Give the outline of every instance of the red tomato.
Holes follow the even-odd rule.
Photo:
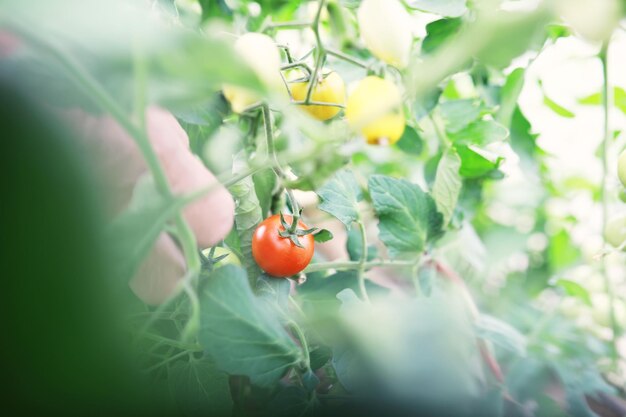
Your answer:
[[[298,238],[302,248],[298,247],[288,238],[280,237],[279,232],[285,230],[280,221],[280,217],[278,214],[270,217],[261,222],[255,231],[252,240],[252,250],[253,256],[258,265],[268,274],[277,277],[288,277],[296,274],[303,270],[310,262],[312,258],[314,250],[314,238],[312,234],[305,235]],[[297,228],[305,230],[309,228],[299,220]],[[292,216],[284,215],[285,221],[290,225],[292,221]]]

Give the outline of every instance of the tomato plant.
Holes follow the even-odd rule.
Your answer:
[[[130,356],[120,355],[122,382],[140,380],[147,408],[182,415],[372,415],[583,416],[624,414],[626,294],[626,242],[624,194],[626,182],[626,95],[619,56],[626,55],[625,1],[385,0],[135,1],[53,0],[39,4],[9,0],[0,12],[0,87],[10,85],[35,100],[86,162],[94,193],[53,199],[86,211],[102,206],[101,233],[89,256],[73,249],[114,296],[111,302],[69,292],[67,298],[124,315],[116,331]],[[31,147],[45,179],[72,177]],[[70,385],[58,391],[51,376],[33,373],[40,392],[74,392]],[[37,261],[37,251],[16,237],[16,247]],[[25,313],[22,335],[41,325]],[[45,340],[62,353],[72,338]],[[86,368],[67,355],[59,355],[73,369]],[[113,404],[121,387],[107,380]],[[39,271],[25,282],[45,278]],[[35,189],[26,184],[16,196]],[[32,369],[46,369],[46,358]]]

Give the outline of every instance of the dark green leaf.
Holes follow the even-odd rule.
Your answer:
[[[207,415],[223,416],[231,414],[233,403],[231,398],[228,375],[218,369],[215,364],[207,360],[192,360],[188,362],[177,362],[169,370],[169,381],[170,389],[180,410],[186,416]]]
[[[299,417],[304,416],[310,407],[309,400],[309,394],[304,388],[297,386],[291,385],[286,387],[282,387],[278,392],[269,402],[265,411],[266,412],[261,415],[269,417]]]
[[[458,33],[462,25],[462,20],[457,18],[455,19],[441,19],[430,23],[426,25],[427,34],[422,43],[422,54],[430,54],[436,50],[447,41],[451,39],[454,35]]]
[[[503,158],[498,157],[494,159],[489,159],[476,151],[474,147],[468,146],[457,146],[456,149],[461,159],[460,175],[466,178],[477,178],[485,176],[497,170]]]
[[[478,336],[491,342],[520,356],[526,356],[526,338],[517,330],[506,322],[491,316],[484,314],[482,314],[476,323],[476,330]]]
[[[325,346],[320,346],[310,351],[310,366],[312,370],[316,370],[321,368],[328,363],[332,356],[332,350]]]
[[[388,249],[392,257],[404,255],[415,256],[424,249],[427,242],[437,237],[441,232],[443,217],[437,210],[434,200],[418,186],[407,181],[379,175],[372,175],[369,181],[369,190],[379,221],[379,236]]]
[[[244,270],[232,265],[227,265],[213,272],[199,294],[201,310],[201,322],[198,339],[202,346],[216,361],[221,369],[231,374],[249,376],[253,383],[260,386],[269,386],[276,383],[286,372],[291,367],[302,361],[302,356],[299,348],[283,328],[275,314],[266,304],[255,297],[250,287]]]
[[[348,228],[355,221],[359,218],[358,203],[363,198],[361,189],[353,173],[347,170],[343,170],[338,172],[324,185],[317,192],[321,200],[318,208],[337,218]]]
[[[420,155],[423,150],[423,141],[422,139],[415,129],[410,126],[406,126],[403,135],[397,143],[398,148],[408,154],[415,155]]]
[[[461,165],[461,161],[458,155],[453,152],[446,152],[442,157],[439,162],[433,187],[432,188],[432,196],[434,199],[438,210],[443,216],[443,226],[448,224],[456,207],[462,186],[462,180],[459,173]]]
[[[467,9],[466,4],[466,0],[411,0],[407,2],[409,7],[417,9],[425,12],[437,14],[449,17],[458,17],[466,13]]]
[[[529,122],[521,111],[517,106],[513,113],[510,128],[510,138],[512,147],[520,156],[524,156],[528,160],[533,160],[537,149],[536,146],[536,139],[538,135],[531,133],[531,126]]]

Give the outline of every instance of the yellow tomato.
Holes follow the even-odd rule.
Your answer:
[[[625,188],[626,186],[626,150],[624,150],[620,155],[618,161],[618,176]]]
[[[606,241],[614,247],[618,247],[622,245],[626,240],[626,213],[621,213],[609,219],[606,225],[604,232],[604,236]]]
[[[345,104],[346,96],[344,83],[341,77],[335,72],[330,72],[328,75],[318,81],[312,92],[311,101],[336,104]],[[307,105],[303,108],[315,118],[322,121],[330,119],[337,115],[341,111],[341,107],[316,105]],[[309,82],[298,82],[291,84],[291,93],[295,101],[304,101],[309,87]]]
[[[409,14],[400,1],[396,0],[363,0],[360,5],[357,14],[358,23],[362,39],[373,55],[387,63],[398,68],[405,68],[409,61],[413,39],[412,30],[413,25]]]
[[[405,124],[405,119],[400,106],[401,102],[401,94],[397,87],[390,81],[374,76],[369,76],[361,80],[349,97],[346,108],[346,118],[353,129],[358,129],[369,144],[393,144],[398,141],[404,132]]]
[[[237,40],[234,46],[236,52],[251,68],[270,91],[275,90],[284,89],[280,73],[281,60],[278,48],[273,40],[267,35],[256,33],[246,33]],[[247,89],[230,85],[224,85],[223,90],[225,98],[229,101],[234,112],[239,113],[262,99],[257,94]]]

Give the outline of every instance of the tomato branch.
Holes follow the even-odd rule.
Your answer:
[[[377,261],[373,261],[361,263],[360,261],[350,261],[328,262],[313,264],[309,265],[304,271],[306,273],[316,272],[330,270],[347,270],[354,269],[356,270],[362,267],[366,269],[374,267],[412,267],[415,263],[414,261],[394,260],[381,260]]]
[[[359,219],[358,223],[361,238],[362,246],[362,252],[361,259],[359,262],[359,266],[357,270],[357,275],[359,290],[363,299],[369,303],[370,301],[365,284],[365,266],[367,261],[368,255],[368,249],[366,231],[363,221]]]
[[[609,203],[607,190],[609,171],[608,167],[609,161],[609,154],[611,139],[609,115],[610,113],[610,96],[608,66],[608,55],[609,41],[607,40],[602,46],[599,56],[602,66],[602,74],[603,78],[602,91],[603,125],[602,156],[602,171],[603,173],[601,183],[602,219],[602,226],[604,245],[607,244],[604,231],[607,229]],[[607,293],[609,304],[609,313],[612,332],[611,354],[614,367],[617,366],[618,355],[617,340],[620,335],[620,330],[615,313],[615,301],[614,292],[607,266],[606,257],[602,257],[601,262],[601,271],[604,281],[605,292]]]

